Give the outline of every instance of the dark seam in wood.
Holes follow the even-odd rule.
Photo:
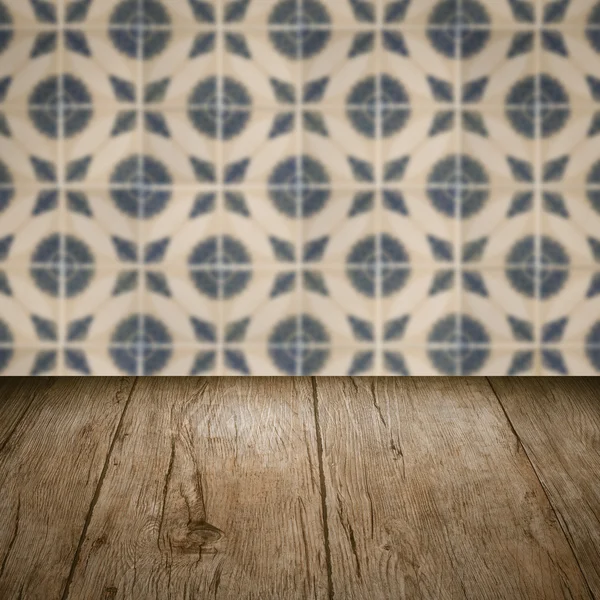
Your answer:
[[[588,591],[589,596],[592,600],[596,598],[591,589],[574,547],[571,542],[571,536],[567,525],[559,511],[552,502],[545,486],[541,479],[540,475],[529,455],[527,450],[516,430],[490,378],[486,377],[487,382],[498,402],[511,430],[528,461],[536,478],[540,485],[559,526],[568,545],[571,550],[573,557],[578,567],[583,580]]]
[[[376,383],[374,378],[371,382],[370,389],[372,397],[373,404],[376,410],[383,425],[387,428],[387,424],[377,400],[377,397],[375,389],[375,385]]]
[[[196,457],[193,453],[190,457],[193,465],[196,477],[196,490],[197,496],[200,506],[200,519],[196,518],[196,515],[192,515],[191,509],[188,505],[190,519],[188,525],[190,526],[196,523],[203,524],[208,524],[208,517],[206,509],[206,504],[204,491],[205,487],[204,481],[204,475],[198,467]]]
[[[16,514],[14,530],[10,541],[7,550],[6,554],[3,559],[2,563],[0,567],[0,578],[2,577],[9,557],[18,534],[19,529],[20,509],[20,495],[17,502],[17,510]]]
[[[305,559],[305,565],[307,577],[311,571],[310,566],[310,555],[307,541],[306,528],[303,515],[304,511],[304,505],[301,497],[298,497],[299,510],[298,511],[304,551]]]
[[[34,390],[30,400],[26,408],[16,422],[8,434],[4,442],[0,446],[0,455],[4,449],[7,445],[10,440],[18,427],[23,420],[28,414],[33,403],[38,394],[38,390]]]
[[[220,563],[215,569],[210,585],[214,590],[214,596],[216,600],[218,594],[218,590],[220,585],[222,573],[222,563]]]
[[[363,474],[364,483],[365,489],[365,493],[367,497],[369,505],[370,525],[370,536],[372,540],[374,537],[374,517],[373,502],[368,482],[366,469]]]
[[[100,476],[85,519],[84,524],[67,579],[61,600],[67,600],[75,571],[87,533],[95,507],[98,501],[103,482],[109,467],[111,457],[118,438],[121,432],[125,416],[138,380],[136,377],[131,388],[115,431],[108,450]]]
[[[315,422],[315,428],[319,474],[323,532],[328,591],[328,596],[329,600],[334,600],[334,595],[331,553],[330,549],[327,507],[327,495],[325,477],[323,463],[323,444],[319,418],[318,413],[318,399],[316,378],[311,376],[313,396],[313,407]]]
[[[357,551],[357,546],[353,529],[344,509],[341,497],[338,493],[337,498],[337,506],[338,518],[350,545],[351,550],[355,560],[355,568],[358,580],[362,580],[360,560]]]
[[[311,489],[313,493],[316,491],[316,485],[314,475],[314,466],[312,460],[312,450],[310,445],[308,429],[305,422],[304,431],[304,441],[307,451],[307,457],[309,465],[311,486]]]
[[[349,379],[351,383],[352,383],[354,387],[356,392],[358,393],[359,392],[359,388],[356,382],[355,381],[353,376],[350,376]]]
[[[163,498],[159,528],[158,537],[158,547],[160,553],[161,551],[160,544],[163,528],[164,519],[168,489],[172,473],[174,463],[175,453],[175,439],[172,435],[171,442],[171,450],[169,463],[165,479],[165,482],[163,490]]]

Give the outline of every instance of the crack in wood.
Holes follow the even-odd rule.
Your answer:
[[[299,508],[298,512],[299,516],[301,533],[302,537],[304,551],[306,571],[307,575],[311,574],[310,563],[310,557],[307,539],[306,527],[305,520],[304,516],[305,510],[304,504],[301,497],[298,497],[298,504]]]
[[[159,529],[157,540],[159,551],[162,551],[160,545],[162,538],[165,512],[167,501],[167,497],[170,480],[172,475],[175,456],[175,439],[173,435],[171,438],[171,452],[163,490],[163,497],[160,520]]]
[[[539,472],[521,438],[516,430],[514,425],[499,395],[490,378],[486,376],[487,383],[499,405],[509,427],[517,442],[517,445],[521,450],[529,464],[543,492],[549,506],[554,515],[557,522],[570,549],[591,599],[596,598],[591,588],[581,562],[574,546],[574,541],[566,521],[562,516],[559,510],[554,505]],[[548,390],[551,395],[554,399],[553,391]]]
[[[357,577],[360,581],[362,579],[361,574],[361,570],[360,559],[358,555],[356,541],[353,528],[346,514],[341,497],[338,493],[337,498],[337,510],[339,519],[345,534],[350,544],[351,550],[354,557]]]
[[[329,600],[334,600],[334,594],[332,568],[332,560],[330,547],[328,517],[327,510],[327,493],[323,463],[323,442],[319,418],[317,383],[316,377],[311,377],[313,396],[313,408],[315,420],[315,425],[320,486],[322,521],[325,551],[325,556],[327,577],[328,595]]]
[[[120,437],[123,426],[125,416],[135,389],[139,379],[136,376],[130,389],[116,428],[111,441],[96,488],[89,507],[71,566],[64,588],[61,600],[67,600],[77,564],[78,564],[84,542],[85,542],[95,507],[98,501],[103,483],[107,473],[111,457],[117,441]]]
[[[374,377],[371,382],[370,388],[373,404],[376,410],[383,425],[387,428],[387,423],[382,413],[381,408],[378,403],[376,391],[375,387],[376,383]]]

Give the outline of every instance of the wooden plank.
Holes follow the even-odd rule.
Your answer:
[[[600,378],[494,378],[490,381],[542,483],[573,549],[593,594],[600,599]]]
[[[0,452],[7,443],[16,429],[21,419],[23,419],[32,403],[37,390],[47,388],[52,385],[52,380],[47,378],[4,377],[0,377]]]
[[[328,528],[334,597],[348,599],[457,599],[461,598],[528,599],[591,598],[573,555],[530,464],[485,379],[414,378],[381,378],[375,379],[319,378],[315,384],[318,398],[318,431],[322,440]]]
[[[113,438],[133,383],[131,379],[92,379],[67,378],[53,380],[50,384],[38,388],[24,417],[17,423],[10,439],[0,454],[0,599],[55,599],[61,597],[95,491]],[[27,395],[18,385],[14,393]]]
[[[149,378],[141,380],[135,391],[70,584],[68,599],[159,599],[298,599],[327,597],[319,478],[310,381],[305,379]]]

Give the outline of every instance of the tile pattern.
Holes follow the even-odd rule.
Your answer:
[[[600,1],[589,0],[0,0],[0,373],[5,374],[420,374],[592,374],[600,372]]]

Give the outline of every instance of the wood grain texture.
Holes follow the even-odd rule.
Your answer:
[[[0,599],[52,600],[60,598],[79,542],[81,532],[105,462],[106,456],[133,383],[131,379],[94,379],[62,379],[49,382],[24,382],[13,388],[14,396],[3,399],[0,414],[4,417],[9,413],[13,422],[12,433],[0,452]],[[18,419],[14,418],[20,411],[6,407],[16,400],[27,405]]]
[[[555,510],[594,595],[600,599],[600,378],[492,378],[491,383],[498,396],[537,473]]]
[[[20,422],[26,415],[36,395],[39,390],[47,390],[52,384],[53,379],[43,378],[0,377],[0,452],[8,442],[18,426]]]
[[[525,453],[511,430],[501,408],[485,379],[381,378],[377,379],[317,378],[319,433],[322,439],[323,460],[334,597],[347,600],[422,599],[515,599],[546,600],[591,597],[576,561]]]
[[[327,583],[311,384],[308,379],[197,379],[140,379],[132,399],[66,595],[71,599],[230,599],[283,600],[327,597]]]

